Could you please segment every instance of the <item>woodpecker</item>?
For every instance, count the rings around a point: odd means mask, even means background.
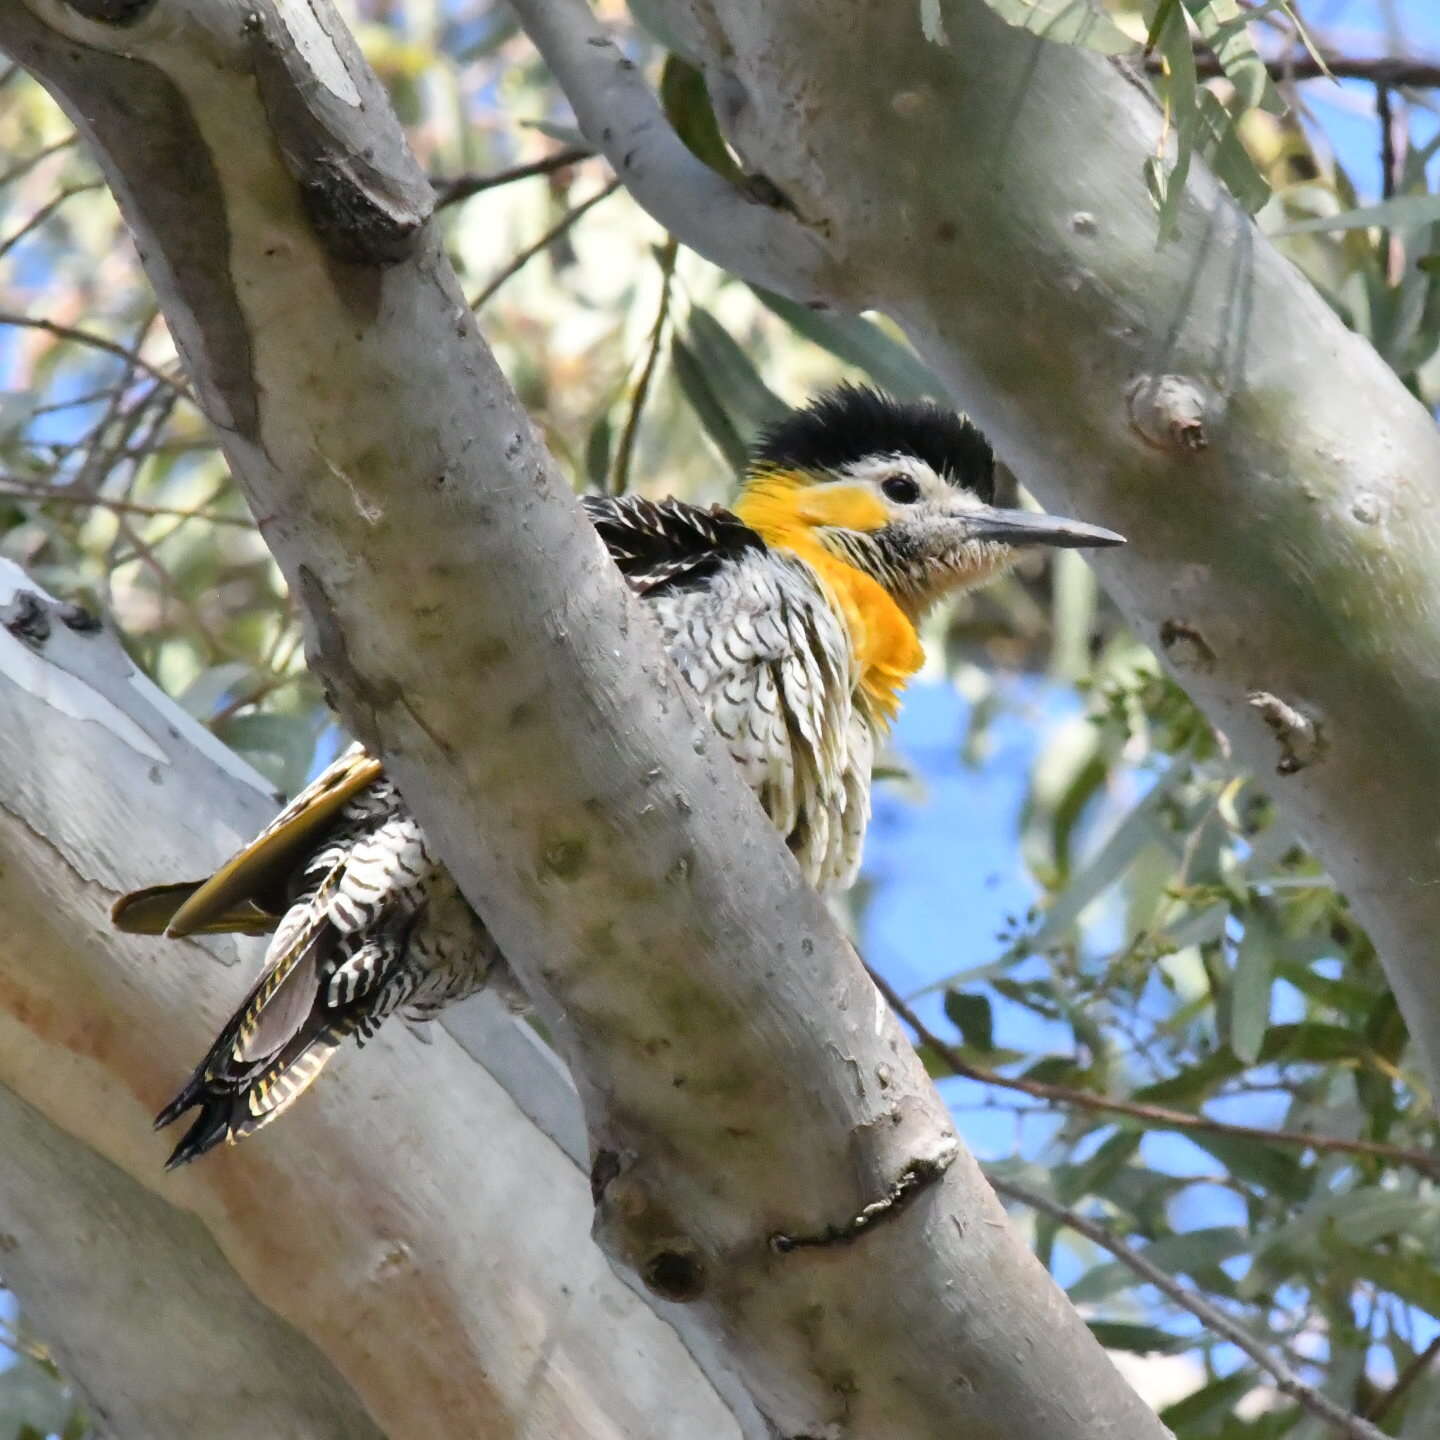
[[[1098,547],[1124,543],[1113,531],[994,504],[994,461],[990,445],[970,421],[933,403],[902,403],[869,388],[842,386],[787,414],[760,435],[751,452],[734,509],[705,509],[672,499],[584,497],[584,509],[618,569],[659,621],[666,648],[812,885],[824,893],[843,890],[855,877],[870,811],[871,761],[923,656],[916,624],[939,599],[996,577],[1027,546]],[[157,1128],[198,1109],[166,1168],[258,1131],[295,1102],[346,1038],[363,1043],[397,1007],[421,1020],[490,983],[518,995],[498,947],[437,858],[379,761],[356,744],[292,801],[261,834],[206,881],[140,890],[117,901],[113,920],[121,931],[179,936],[214,932],[273,933],[262,974],[182,1089],[157,1117]]]

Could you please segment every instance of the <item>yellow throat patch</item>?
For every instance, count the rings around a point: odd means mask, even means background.
[[[793,553],[815,572],[845,623],[861,676],[861,688],[881,721],[888,723],[898,711],[901,691],[924,661],[924,652],[912,621],[880,583],[825,547],[814,531],[821,525],[864,531],[879,529],[886,523],[886,510],[872,492],[863,487],[834,484],[819,487],[801,473],[769,469],[751,477],[732,510],[770,546]]]

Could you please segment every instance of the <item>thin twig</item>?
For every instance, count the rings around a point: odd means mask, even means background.
[[[1391,99],[1391,87],[1385,83],[1377,83],[1376,88],[1376,110],[1380,133],[1380,155],[1382,198],[1388,200],[1394,196],[1397,175],[1396,154],[1394,140],[1394,120]]]
[[[40,227],[67,201],[75,195],[103,188],[100,181],[88,181],[64,187],[41,206],[13,233],[0,242],[0,259]]]
[[[1058,1084],[1009,1076],[968,1063],[955,1048],[939,1038],[881,975],[870,969],[870,975],[896,1014],[908,1025],[920,1041],[944,1059],[956,1075],[981,1083],[1019,1091],[1054,1104],[1096,1112],[1128,1116],[1162,1128],[1181,1129],[1324,1151],[1361,1155],[1411,1167],[1432,1177],[1440,1178],[1440,1157],[1415,1149],[1388,1145],[1380,1142],[1242,1125],[1157,1105],[1102,1096]]]
[[[1400,163],[1397,155],[1395,121],[1391,89],[1388,84],[1380,83],[1375,86],[1377,120],[1380,131],[1380,159],[1382,190],[1382,199],[1388,201],[1395,196],[1400,175]],[[1403,279],[1405,268],[1405,251],[1403,238],[1390,228],[1383,228],[1379,237],[1379,252],[1383,259],[1387,282],[1397,287]]]
[[[621,182],[615,177],[599,191],[568,211],[535,242],[520,253],[470,302],[471,311],[477,311],[489,301],[495,293],[537,255],[544,251],[567,231],[594,206],[617,190]]]
[[[160,387],[154,386],[127,410],[124,403],[138,370],[138,360],[151,328],[158,317],[158,310],[152,305],[139,325],[128,347],[129,358],[115,393],[101,418],[84,438],[86,452],[79,470],[72,480],[78,491],[98,494],[106,478],[120,462],[115,453],[118,448],[127,445],[140,426],[147,409],[159,399],[167,417],[175,399],[167,392],[162,400]],[[119,432],[108,445],[104,442],[114,426]],[[136,477],[136,469],[131,466],[131,489]]]
[[[125,445],[106,450],[106,457],[113,464],[128,460],[143,460],[156,456],[193,454],[218,449],[219,441],[211,437],[176,437],[168,440],[161,440],[148,447]],[[63,461],[78,452],[86,451],[88,447],[84,441],[72,443],[56,442],[37,442],[37,447],[49,451],[57,461]]]
[[[72,493],[72,487],[29,482],[19,477],[0,475],[0,484],[11,488],[0,490],[0,494],[10,498],[22,498],[46,503],[54,502],[79,506],[93,506],[117,512],[148,517],[175,517],[249,529],[253,528],[253,522],[246,518],[183,508],[145,504],[88,493]]]
[[[119,387],[113,386],[105,386],[67,400],[52,402],[37,406],[30,412],[32,418],[44,414],[91,405],[103,400],[108,400],[116,394]]]
[[[842,290],[830,250],[818,227],[802,222],[772,185],[764,198],[738,186],[694,155],[666,118],[642,71],[622,53],[588,0],[511,0],[511,6],[571,105],[581,133],[599,143],[638,204],[682,244],[701,249],[713,263],[745,279],[805,303],[834,301]]]
[[[11,312],[0,311],[0,325],[39,329],[56,337],[85,345],[112,355],[135,365],[172,391],[180,398],[196,403],[184,384],[131,352],[122,345],[94,333],[58,324],[47,319],[26,316]]]
[[[610,494],[623,495],[628,488],[630,467],[640,416],[646,400],[656,367],[670,306],[672,283],[678,250],[678,243],[674,236],[669,236],[660,252],[659,259],[662,276],[661,292],[655,320],[651,330],[646,358],[635,387],[617,449],[611,479]]]
[[[482,192],[533,176],[545,175],[578,163],[595,155],[594,150],[587,146],[571,146],[534,161],[516,165],[485,175],[463,175],[447,179],[437,178],[431,181],[437,192],[436,208],[440,209],[460,202]]]
[[[1424,1350],[1415,1355],[1397,1377],[1393,1385],[1375,1397],[1364,1412],[1365,1418],[1377,1422],[1384,1418],[1394,1406],[1427,1372],[1440,1353],[1440,1334],[1436,1334]]]
[[[987,1173],[987,1179],[998,1194],[1036,1210],[1091,1240],[1204,1324],[1214,1334],[1236,1346],[1272,1378],[1276,1389],[1294,1399],[1300,1406],[1354,1440],[1389,1440],[1370,1420],[1343,1409],[1323,1393],[1301,1380],[1285,1361],[1261,1344],[1242,1326],[1139,1253],[1104,1226],[1091,1221],[1044,1195]]]
[[[1272,78],[1277,81],[1307,81],[1332,76],[1336,79],[1354,78],[1397,87],[1424,88],[1440,88],[1440,63],[1396,57],[1376,57],[1372,58],[1324,56],[1323,63],[1307,53],[1278,59],[1264,61]],[[1201,50],[1195,54],[1196,73],[1202,80],[1223,76],[1223,68],[1212,52]],[[1164,62],[1161,56],[1155,54],[1146,60],[1147,68],[1158,72]]]
[[[258,704],[280,689],[305,677],[305,672],[286,674],[270,674],[245,691],[236,694],[204,722],[212,732],[216,732],[242,709]]]
[[[75,144],[78,138],[73,132],[68,136],[52,143],[18,160],[6,170],[0,173],[0,187],[7,185],[22,177],[47,158]]]

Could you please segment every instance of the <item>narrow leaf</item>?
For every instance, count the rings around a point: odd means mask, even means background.
[[[1176,1353],[1190,1348],[1194,1341],[1188,1337],[1173,1335],[1157,1328],[1140,1324],[1095,1320],[1089,1320],[1087,1324],[1097,1340],[1107,1349],[1143,1354],[1161,1353]]]
[[[946,391],[939,380],[909,347],[895,340],[865,317],[817,312],[759,287],[752,287],[763,303],[802,336],[850,364],[865,371],[878,384],[899,398],[912,399],[943,396]]]
[[[1267,910],[1256,904],[1244,913],[1244,932],[1236,953],[1231,992],[1230,1045],[1236,1056],[1247,1064],[1254,1064],[1258,1058],[1270,1017],[1270,997],[1279,940]]]
[[[729,333],[708,311],[697,305],[691,305],[687,321],[686,342],[710,377],[717,392],[725,396],[728,411],[753,431],[780,418],[787,408],[782,400],[767,386],[746,354]]]
[[[944,1002],[945,1013],[960,1032],[966,1045],[983,1052],[993,1051],[993,1014],[989,999],[983,994],[954,990],[947,992]]]
[[[1377,227],[1397,229],[1411,228],[1440,221],[1440,194],[1398,196],[1378,204],[1344,211],[1332,216],[1321,216],[1291,223],[1270,232],[1276,236]]]
[[[1283,113],[1286,107],[1254,45],[1250,28],[1236,0],[1183,0],[1204,41],[1211,47],[1244,108],[1260,108],[1277,115]]]
[[[746,447],[723,405],[711,386],[709,379],[694,353],[679,336],[674,336],[671,346],[671,363],[682,392],[696,414],[706,432],[737,473],[743,469],[746,458]]]

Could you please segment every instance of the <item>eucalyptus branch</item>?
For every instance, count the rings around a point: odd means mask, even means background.
[[[834,303],[844,286],[820,237],[781,204],[768,204],[747,195],[692,154],[666,120],[654,96],[636,66],[619,51],[584,0],[513,0],[513,8],[573,107],[582,133],[604,153],[637,201],[683,244],[702,250],[712,261],[751,281],[806,301]]]

